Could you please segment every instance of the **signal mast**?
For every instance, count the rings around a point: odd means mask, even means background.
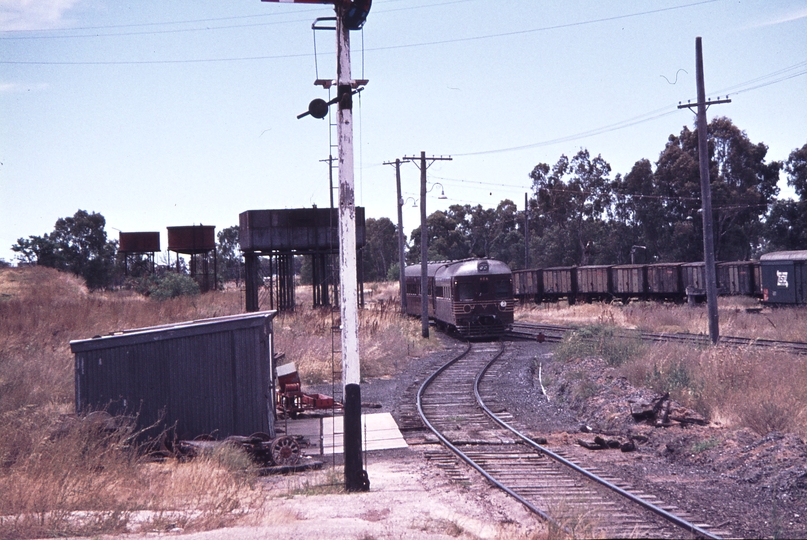
[[[329,103],[317,98],[309,104],[309,110],[298,117],[310,115],[316,118],[323,118],[327,115],[329,105],[336,104],[338,109],[337,120],[339,189],[339,251],[340,275],[341,345],[344,398],[344,455],[345,487],[348,492],[369,491],[369,480],[362,463],[361,404],[359,352],[358,341],[358,305],[354,181],[352,96],[359,91],[357,82],[352,80],[350,61],[350,31],[361,29],[370,10],[372,0],[261,0],[271,2],[311,4],[333,4],[336,15],[337,63],[337,97]]]

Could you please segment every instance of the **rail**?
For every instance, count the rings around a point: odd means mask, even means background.
[[[682,529],[695,536],[709,538],[719,538],[706,530],[639,497],[603,479],[533,441],[496,415],[484,402],[479,387],[484,376],[503,354],[505,345],[500,342],[499,349],[491,359],[481,358],[485,366],[477,365],[472,358],[468,366],[460,366],[459,370],[466,379],[450,379],[441,383],[452,395],[445,401],[439,401],[438,394],[430,393],[429,405],[432,411],[438,410],[440,415],[454,414],[464,411],[469,414],[468,403],[485,413],[478,418],[488,418],[498,427],[517,437],[516,445],[525,444],[535,452],[531,455],[543,455],[560,466],[593,482],[609,492],[616,495],[628,504],[634,504],[674,527],[681,533]],[[478,472],[493,485],[514,498],[532,512],[573,537],[575,533],[515,490],[524,488],[511,487],[494,477],[485,467],[494,468],[488,458],[481,456],[480,462],[475,461],[468,453],[459,448],[457,444],[469,444],[459,441],[455,444],[429,419],[424,404],[424,395],[437,379],[471,352],[473,346],[469,343],[465,349],[430,375],[419,388],[416,400],[418,412],[423,422],[436,436],[440,442],[460,459]],[[473,380],[473,398],[469,396],[464,404],[456,405],[461,399],[461,387],[469,383]],[[448,411],[442,410],[446,403],[457,406],[457,410]],[[444,418],[436,415],[435,422],[454,417],[449,415]],[[502,446],[515,444],[499,442],[495,444]],[[490,444],[482,441],[470,444]],[[493,351],[484,351],[491,355]],[[506,453],[515,452],[509,449]],[[475,428],[480,429],[478,423]]]
[[[567,332],[576,331],[577,327],[521,322],[514,322],[506,337],[526,339],[539,339],[547,341],[560,341]],[[718,344],[735,347],[751,346],[761,348],[778,350],[798,355],[807,355],[807,342],[801,342],[729,336],[720,336]],[[624,329],[616,332],[614,337],[639,337],[642,341],[686,343],[702,346],[707,346],[711,344],[709,336],[704,334],[678,333],[630,332],[632,331]]]

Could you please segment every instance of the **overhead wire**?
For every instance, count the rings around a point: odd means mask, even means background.
[[[654,195],[635,193],[616,192],[612,194],[618,198],[622,197],[624,198],[657,200],[683,202],[700,202],[700,197],[693,197],[669,195]],[[522,194],[525,191],[535,191],[533,186],[525,187],[499,183],[460,179],[433,176],[431,177],[447,183],[456,182],[466,184],[477,184],[481,186],[489,186],[502,187],[508,190],[517,191]],[[569,193],[577,195],[592,195],[593,192],[585,190],[578,190],[562,188],[539,188],[545,191],[556,193]],[[715,206],[714,209],[726,209],[760,207],[765,207],[768,205],[763,203],[756,204],[727,206]],[[453,200],[450,196],[449,200]]]
[[[720,0],[702,0],[697,2],[675,6],[626,14],[535,28],[490,34],[479,36],[473,36],[444,40],[385,46],[367,49],[372,52],[379,51],[475,41],[535,33],[613,21],[623,19],[655,14],[662,12],[688,8],[719,1]],[[0,32],[0,40],[25,39],[36,39],[102,37],[109,37],[119,35],[145,35],[150,33],[157,34],[174,32],[205,31],[221,29],[228,29],[275,24],[283,24],[287,22],[299,22],[291,21],[268,23],[258,23],[246,25],[231,25],[219,27],[208,27],[193,29],[182,29],[124,34],[93,34],[69,36],[2,36],[4,32]],[[172,61],[176,63],[186,62],[223,61],[220,59],[184,59]],[[61,63],[48,61],[36,62],[13,62],[3,61],[2,63],[16,63],[52,65]],[[264,59],[264,57],[227,58],[228,61]],[[163,63],[167,61],[133,61],[128,63]],[[65,62],[64,65],[72,65],[81,64],[80,62]],[[155,23],[156,24],[183,24],[182,22],[176,23]],[[97,63],[91,61],[87,63],[91,65]]]
[[[702,0],[697,2],[633,13],[515,31],[445,40],[371,48],[365,48],[362,35],[362,73],[364,69],[364,51],[377,51],[435,45],[504,37],[581,26],[641,16],[713,3],[719,0]],[[473,156],[517,151],[568,142],[623,129],[676,113],[677,107],[670,105],[622,121],[562,137],[517,146],[461,153],[453,152],[454,156]],[[233,57],[214,59],[197,59],[130,61],[76,61],[72,62],[16,61],[0,60],[0,64],[47,65],[118,65],[163,64],[219,62],[250,61],[308,57],[312,54],[280,54],[243,57]],[[739,94],[788,80],[807,73],[807,60],[721,90],[717,94]],[[267,17],[278,14],[254,15],[197,19],[190,20],[74,28],[69,30],[93,30],[109,28],[127,28],[184,24],[193,24]],[[143,32],[108,34],[109,36],[120,35],[136,35],[225,29],[299,22],[295,19],[290,21],[279,21],[188,29],[177,29]],[[99,37],[99,34],[72,36],[3,36],[11,32],[0,32],[0,39],[27,39],[57,37],[65,38],[76,37]],[[396,11],[426,8],[465,2],[472,0],[454,0],[422,6],[410,6],[381,11]],[[498,187],[518,189],[503,184]]]
[[[205,23],[222,21],[277,17],[281,17],[289,13],[271,13],[196,19],[184,20],[107,25],[61,28],[49,28],[14,30],[0,30],[0,39],[37,39],[98,37],[98,34],[92,34],[73,36],[8,36],[4,38],[1,34],[46,33],[86,30],[99,30],[119,28],[131,28]],[[418,6],[409,6],[401,8],[374,10],[374,13],[383,13],[437,7],[454,4],[471,2],[476,0],[452,0],[449,1]],[[255,26],[251,24],[239,26],[204,27],[195,30],[211,30],[226,29]],[[282,24],[296,22],[305,22],[310,19],[295,19],[287,21],[282,21],[275,23],[258,23],[255,25],[270,24]],[[323,8],[295,9],[294,14],[316,12]],[[119,35],[134,35],[121,33],[100,35],[104,37]],[[182,32],[187,30],[178,29],[174,32]],[[406,0],[389,0],[393,2]]]

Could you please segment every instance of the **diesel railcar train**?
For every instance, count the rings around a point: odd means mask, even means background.
[[[705,264],[701,262],[688,263],[673,262],[669,263],[552,267],[513,271],[514,294],[520,301],[549,302],[564,298],[571,304],[577,301],[603,301],[620,300],[626,303],[633,299],[683,302],[689,298],[705,299],[706,291]],[[807,251],[772,252],[762,256],[760,261],[717,262],[716,269],[718,294],[723,296],[740,295],[760,298],[766,304],[807,304]]]
[[[513,322],[515,301],[513,293],[512,273],[509,267],[501,261],[489,259],[470,259],[457,261],[430,262],[427,267],[428,315],[439,328],[454,331],[467,338],[492,337],[503,334]],[[421,316],[422,299],[421,294],[421,264],[416,264],[405,268],[407,314]]]

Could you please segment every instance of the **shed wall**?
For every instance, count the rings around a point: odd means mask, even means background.
[[[208,433],[221,438],[231,435],[249,435],[256,432],[274,433],[271,386],[271,317],[256,318],[251,320],[226,319],[216,323],[214,319],[200,327],[167,326],[136,333],[71,343],[76,357],[76,408],[79,413],[89,410],[106,409],[112,414],[137,415],[139,429],[157,423],[166,428],[176,423],[176,435],[184,440]]]

